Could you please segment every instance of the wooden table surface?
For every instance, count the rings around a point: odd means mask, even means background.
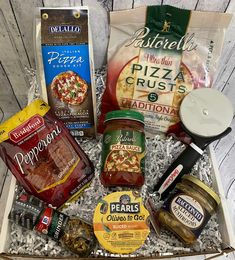
[[[0,105],[0,122],[4,121],[19,110],[26,105],[29,84],[25,75],[25,67],[35,67],[34,50],[32,36],[33,30],[34,8],[40,6],[67,6],[86,5],[90,7],[92,19],[91,23],[93,36],[94,45],[95,67],[99,68],[105,63],[108,38],[108,19],[107,11],[133,8],[141,5],[162,4],[168,4],[182,8],[197,10],[215,11],[235,13],[235,0],[133,0],[30,0],[0,0]],[[233,222],[233,229],[235,233],[235,135],[233,131],[230,135],[214,143],[214,147],[219,169],[221,176],[229,207],[230,215]],[[227,95],[235,106],[235,37],[235,16],[232,21],[227,31],[222,52],[213,86]],[[4,164],[0,161],[0,220],[1,220],[9,183],[10,175]],[[217,259],[235,259],[234,254],[230,254],[227,258],[223,257]],[[203,256],[191,257],[188,259],[204,259]],[[235,117],[232,122],[232,126],[235,130]]]

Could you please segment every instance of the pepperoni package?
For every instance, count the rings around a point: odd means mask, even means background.
[[[0,156],[12,172],[23,187],[29,192],[47,203],[56,207],[60,206],[71,198],[77,196],[90,182],[94,174],[94,169],[92,164],[86,155],[78,145],[62,122],[54,117],[50,110],[49,106],[41,100],[35,100],[25,108],[9,119],[0,126]]]

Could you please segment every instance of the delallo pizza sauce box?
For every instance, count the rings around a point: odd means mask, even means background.
[[[96,113],[95,108],[95,96],[93,80],[93,55],[90,31],[89,26],[89,21],[88,8],[84,7],[80,8],[40,8],[36,23],[35,37],[36,41],[37,65],[39,73],[39,79],[42,98],[49,103],[55,115],[64,122],[66,126],[70,131],[71,135],[75,137],[91,137],[95,136],[96,130],[96,126],[95,117]]]

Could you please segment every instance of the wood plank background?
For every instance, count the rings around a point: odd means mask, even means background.
[[[147,5],[168,4],[182,8],[194,10],[215,11],[235,13],[235,0],[131,0],[0,0],[0,122],[2,122],[25,106],[27,101],[27,92],[29,84],[25,75],[25,67],[30,67],[35,68],[35,63],[33,43],[33,35],[34,13],[35,7],[70,6],[76,6],[85,5],[90,7],[91,17],[91,24],[94,46],[95,67],[99,68],[106,63],[106,53],[108,41],[108,11],[118,10],[137,7],[143,5]],[[235,18],[234,16],[227,32],[219,64],[217,71],[217,75],[214,81],[214,87],[218,89],[228,96],[235,106]],[[214,144],[217,159],[224,186],[231,208],[231,213],[235,221],[235,207],[234,205],[235,185],[235,117],[232,123],[234,130],[230,135],[215,143]],[[6,170],[2,162],[0,162],[0,196],[9,181],[9,174]]]

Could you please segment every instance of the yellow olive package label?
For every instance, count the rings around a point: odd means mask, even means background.
[[[100,244],[107,250],[113,253],[124,254],[131,253],[135,251],[142,246],[146,239],[149,233],[149,214],[144,206],[141,198],[139,192],[135,191],[121,191],[112,193],[106,196],[101,200],[99,202],[95,210],[93,220],[94,232]]]

